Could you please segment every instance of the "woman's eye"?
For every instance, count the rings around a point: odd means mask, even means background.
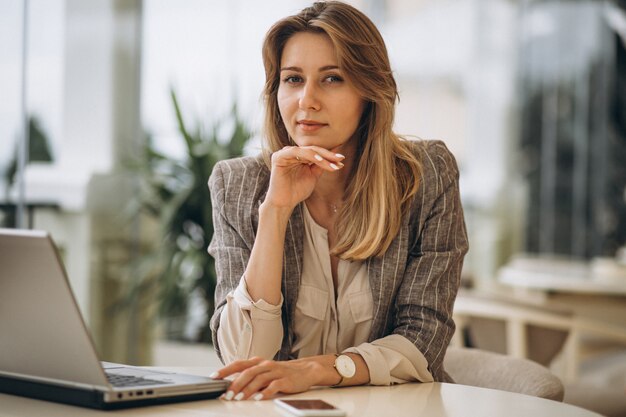
[[[342,82],[343,80],[342,78],[336,75],[328,75],[324,80],[329,83],[335,83]]]
[[[299,76],[293,75],[289,75],[291,76],[286,76],[283,80],[283,82],[290,84],[293,84],[302,82],[302,78]]]

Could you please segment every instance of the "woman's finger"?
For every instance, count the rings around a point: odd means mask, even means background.
[[[247,387],[249,383],[255,379],[259,375],[274,370],[277,366],[274,361],[264,361],[259,364],[248,368],[239,373],[239,374],[231,383],[224,397],[228,400],[232,399],[239,400],[243,399],[246,394],[241,391]]]
[[[277,395],[278,393],[282,392],[286,392],[287,388],[285,379],[276,379],[269,384],[265,389],[260,392],[261,396],[256,396],[256,398],[265,399],[270,399]]]
[[[258,374],[251,380],[248,383],[248,384],[239,391],[239,397],[235,396],[234,398],[237,399],[238,398],[242,400],[249,399],[259,400],[262,399],[262,394],[259,398],[259,391],[263,390],[271,383],[275,380],[281,378],[282,374],[279,370],[275,369],[270,371]]]
[[[325,148],[313,145],[311,146],[303,147],[299,149],[311,149],[323,158],[331,162],[342,162],[345,158],[344,154],[339,153],[334,149],[329,150]]]
[[[248,360],[241,360],[235,361],[230,364],[211,374],[210,377],[214,379],[222,379],[236,373],[241,372],[264,361],[264,359],[259,357],[255,357]]]
[[[308,147],[301,147],[296,151],[299,155],[303,155],[305,159],[328,171],[335,171],[341,169],[344,165],[342,161],[344,159],[343,155],[333,153],[323,148],[315,146]]]
[[[244,388],[258,375],[267,372],[271,370],[270,366],[265,366],[258,365],[249,368],[239,373],[239,374],[231,383],[228,389],[232,391],[236,394],[240,392]]]
[[[329,151],[323,148],[315,146],[299,147],[288,146],[275,153],[275,161],[280,165],[286,166],[290,165],[305,164],[310,166],[314,164],[327,171],[335,171],[340,169],[345,165],[341,161],[346,158],[343,155]]]
[[[303,156],[309,161],[317,163],[326,161],[326,162],[338,164],[342,162],[346,157],[343,155],[318,146],[306,146],[302,147],[295,147],[291,149],[299,157]]]

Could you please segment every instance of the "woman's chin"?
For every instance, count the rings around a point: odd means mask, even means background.
[[[330,145],[330,148],[328,141],[320,140],[319,138],[307,137],[301,137],[295,139],[296,144],[301,147],[312,146],[320,147],[323,148],[327,149],[331,149],[332,145]]]

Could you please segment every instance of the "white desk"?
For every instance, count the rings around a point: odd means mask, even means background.
[[[604,276],[593,268],[594,263],[561,259],[553,259],[529,256],[515,258],[499,271],[498,281],[507,285],[535,290],[551,291],[565,293],[592,295],[626,296],[626,277],[614,277]]]
[[[293,396],[293,398],[321,398],[346,411],[349,417],[440,417],[529,417],[602,417],[595,413],[566,404],[528,396],[500,391],[453,384],[429,383],[427,384],[407,384],[390,387],[374,387],[366,386],[334,389],[330,388],[315,390]],[[180,416],[191,417],[195,416],[212,417],[224,416],[255,417],[288,417],[270,401],[237,401],[209,400],[114,411],[99,411],[36,400],[0,394],[0,417],[15,417],[142,416]],[[177,371],[206,375],[212,372],[213,368],[179,368]]]
[[[594,274],[590,263],[578,261],[559,260],[527,257],[522,257],[513,260],[500,270],[498,277],[499,282],[513,289],[521,301],[525,297],[540,297],[545,305],[572,311],[576,320],[583,331],[595,332],[626,343],[626,277],[609,279]]]

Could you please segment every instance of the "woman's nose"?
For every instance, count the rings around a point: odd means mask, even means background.
[[[301,93],[299,101],[299,105],[300,109],[304,110],[308,110],[310,109],[315,110],[319,110],[321,106],[318,95],[317,86],[313,83],[306,83],[301,90]]]

